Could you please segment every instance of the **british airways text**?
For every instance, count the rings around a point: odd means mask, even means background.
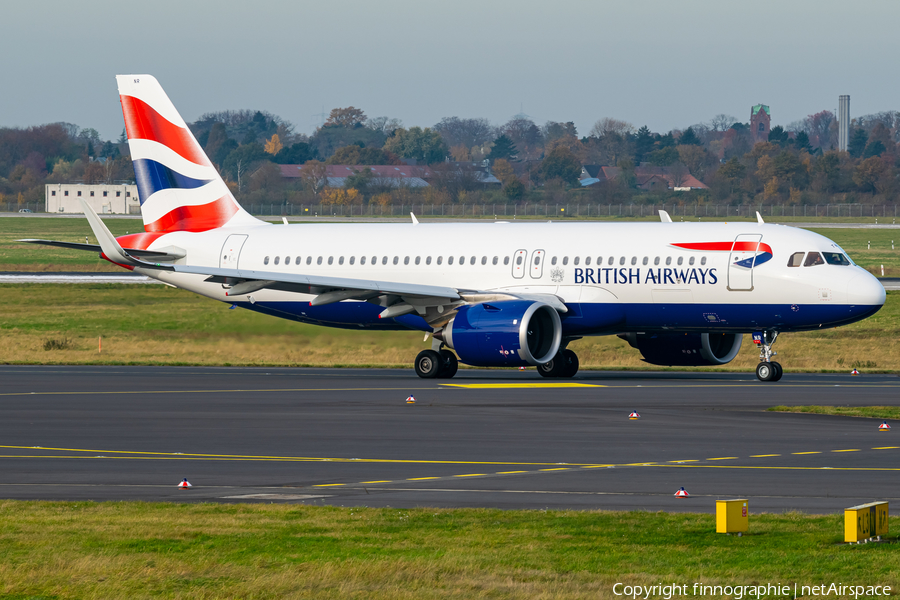
[[[716,268],[704,269],[695,268],[685,269],[663,268],[647,269],[642,280],[641,268],[614,268],[574,268],[575,284],[652,284],[656,285],[669,284],[716,284],[718,279],[715,273]]]

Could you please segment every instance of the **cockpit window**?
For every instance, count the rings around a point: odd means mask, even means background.
[[[787,267],[798,267],[802,266],[804,254],[806,253],[802,252],[796,252],[791,255],[788,262]]]
[[[810,252],[807,256],[803,266],[808,267],[824,264],[826,264],[822,257],[820,253],[816,252]]]
[[[851,264],[848,258],[844,254],[836,252],[826,252],[824,254],[825,260],[828,264],[833,265],[837,265],[848,266]]]

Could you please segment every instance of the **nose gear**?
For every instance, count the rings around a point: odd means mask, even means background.
[[[753,342],[760,346],[760,362],[756,369],[757,378],[761,381],[779,381],[783,374],[783,367],[778,363],[770,359],[777,354],[771,348],[778,336],[778,331],[753,332]]]

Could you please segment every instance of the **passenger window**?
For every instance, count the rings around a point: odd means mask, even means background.
[[[352,255],[349,259],[349,263],[350,265],[354,265],[355,261],[355,257],[353,256]]]
[[[508,266],[510,258],[507,256],[505,257],[504,258],[504,263],[502,263],[506,266]]]
[[[366,264],[366,256],[361,256],[360,261],[361,266]]]
[[[388,256],[386,255],[382,257],[382,265],[387,265],[388,261]]]
[[[328,265],[332,265],[334,260],[332,256],[328,257]]]
[[[557,258],[555,255],[553,258],[552,256],[551,263],[552,265],[556,265],[557,263]]]
[[[312,260],[312,256],[308,256],[306,260],[306,264],[309,265],[311,265]]]
[[[810,252],[807,256],[804,265],[806,267],[816,266],[817,265],[824,264],[824,261],[820,253],[816,252]]]
[[[376,265],[377,261],[377,256],[373,256],[371,260],[371,263],[373,266]]]
[[[492,263],[493,265],[497,265],[498,263],[498,258],[496,255],[494,258],[493,256]]]
[[[625,265],[626,259],[623,255],[621,258],[620,256],[619,264],[621,265]]]
[[[591,264],[591,257],[587,256],[585,260],[585,265],[588,266]]]
[[[534,266],[536,266],[540,264],[540,256],[535,256],[534,259]],[[576,263],[577,265],[577,260]]]
[[[397,256],[396,255],[393,259],[393,265],[398,265],[399,261],[399,257]]]
[[[580,257],[576,256],[575,258],[574,256],[573,264],[576,266],[578,266],[580,261]]]
[[[487,257],[483,255],[481,263],[482,265],[486,265],[487,263]]]
[[[659,265],[660,263],[660,257],[655,257],[654,260],[654,265]]]
[[[432,261],[432,257],[431,256],[427,256],[426,259],[425,263],[426,265],[430,265]]]
[[[695,261],[695,257],[691,256],[689,259],[689,265],[694,265]]]
[[[421,261],[421,257],[419,256],[418,255],[415,259],[415,265],[419,265]]]
[[[789,258],[787,266],[790,267],[801,267],[805,253],[803,252],[797,252],[792,254]]]
[[[637,257],[632,257],[631,261],[631,265],[633,266],[637,264]]]
[[[824,253],[824,257],[827,263],[833,265],[850,266],[850,261],[844,254],[840,253],[835,253]]]
[[[476,261],[476,257],[474,256],[473,255],[470,259],[470,265],[474,265]]]
[[[441,265],[442,263],[442,256],[438,256],[437,259],[437,265]]]
[[[681,266],[683,263],[683,257],[679,256],[677,260],[677,265]]]
[[[404,258],[404,265],[408,265],[411,257],[407,256],[405,257]]]
[[[447,265],[452,265],[454,261],[454,257],[452,255],[448,257]]]
[[[705,265],[707,261],[707,259],[705,256],[701,258],[701,265]]]
[[[610,266],[614,264],[614,257],[610,256],[608,260],[608,265],[610,265]]]
[[[320,255],[317,259],[317,265],[321,265],[323,261],[323,257],[321,256]]]
[[[516,265],[521,265],[522,263],[522,258],[521,256],[517,256],[516,259]]]
[[[340,258],[339,256],[338,263],[339,265],[343,265],[344,261],[344,257],[342,255]]]
[[[274,264],[277,265],[278,265],[280,261],[280,257],[278,256],[277,255],[274,259]]]
[[[563,265],[567,265],[568,263],[568,257],[566,256],[567,257],[563,257],[562,262]]]
[[[460,256],[459,261],[459,263],[462,267],[465,263],[465,258],[464,256]]]
[[[665,263],[667,266],[671,265],[671,261],[672,261],[671,257],[667,257]]]
[[[598,257],[596,263],[598,267],[601,266],[602,266],[603,260],[602,262],[602,257]]]
[[[286,256],[284,262],[285,266],[290,265],[291,261],[291,260],[290,256]]]
[[[298,255],[295,259],[295,263],[296,265],[300,265],[301,263],[301,257],[299,256]]]
[[[648,257],[644,257],[642,261],[642,265],[647,266],[649,262],[649,258]]]
[[[269,261],[269,257],[267,255],[264,259],[264,265],[268,265]]]

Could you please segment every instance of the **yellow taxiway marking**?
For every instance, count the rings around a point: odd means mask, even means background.
[[[739,458],[733,456],[731,457],[725,457],[709,458],[705,459],[708,460],[713,461],[718,460],[730,460]]]
[[[495,474],[515,474],[526,473],[529,471],[508,471],[504,472],[498,472]]]
[[[853,452],[860,451],[860,449],[843,449],[839,450],[832,450],[831,452],[837,453],[842,452]]]
[[[408,478],[407,481],[418,481],[423,480],[440,479],[440,477],[424,477],[412,478]]]
[[[386,483],[390,483],[393,481],[391,480],[378,480],[376,481],[367,481],[361,482],[359,483],[368,484]]]
[[[313,487],[327,487],[342,486],[347,485],[344,483],[335,483],[331,484],[321,484],[313,485]]]
[[[537,388],[591,388],[608,387],[604,385],[576,383],[571,382],[555,383],[546,383],[537,382],[533,383],[491,383],[469,384],[438,384],[449,387],[471,389],[514,389]]]
[[[667,462],[674,463],[683,463],[694,462],[698,462],[698,460],[696,459],[688,459],[684,460],[679,460],[669,461]]]
[[[469,477],[480,476],[484,476],[487,474],[478,473],[474,473],[472,474],[465,474],[453,475],[453,477]]]
[[[561,467],[563,468],[552,468],[538,469],[538,471],[553,471],[570,470],[566,467]]]
[[[875,450],[888,449],[896,449],[900,448],[900,447],[874,447],[871,449]]]
[[[779,454],[766,454],[762,455],[753,455],[749,456],[752,458],[765,457],[773,457],[782,456]]]
[[[896,468],[884,467],[834,467],[826,466],[812,467],[790,466],[766,466],[758,465],[754,466],[746,465],[717,465],[701,464],[679,465],[661,464],[655,466],[674,468],[700,468],[725,469],[790,470],[826,470],[849,471],[900,471],[900,467]]]
[[[607,468],[615,466],[616,465],[610,464],[604,464],[600,465],[585,465],[580,468],[582,468],[586,469],[603,468]]]
[[[808,452],[795,452],[791,454],[795,455],[799,455],[814,454],[818,454],[822,452],[818,451],[810,451]]]

